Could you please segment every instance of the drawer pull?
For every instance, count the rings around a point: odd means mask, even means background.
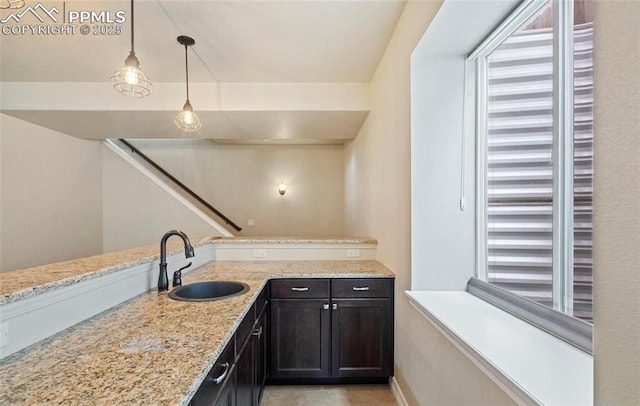
[[[217,385],[222,383],[228,375],[230,365],[229,365],[228,361],[221,365],[223,366],[224,370],[222,374],[215,378],[209,378],[211,382]]]
[[[369,289],[369,287],[367,286],[363,287],[353,287],[352,290],[355,291],[368,291]]]
[[[307,287],[292,287],[291,289],[292,291],[301,292],[307,291],[310,289]]]

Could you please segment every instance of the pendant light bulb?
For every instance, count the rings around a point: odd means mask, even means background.
[[[194,112],[189,100],[188,64],[188,55],[187,51],[188,47],[194,45],[195,41],[191,37],[183,36],[179,36],[177,39],[178,43],[185,46],[185,55],[186,89],[187,99],[182,110],[175,119],[175,123],[180,130],[187,132],[195,132],[201,128],[201,122]]]
[[[138,71],[134,68],[128,67],[126,72],[125,75],[125,82],[130,85],[136,85],[140,82],[139,79],[139,71]]]
[[[187,132],[195,132],[201,128],[201,123],[198,117],[193,111],[192,107],[188,99],[182,110],[175,119],[175,123],[180,130]]]
[[[133,0],[131,0],[131,49],[130,53],[126,59],[123,67],[112,75],[111,82],[115,89],[120,93],[126,96],[134,98],[141,98],[150,95],[152,87],[152,83],[140,68],[140,63],[134,52],[134,35]]]
[[[184,118],[184,123],[189,125],[193,123],[194,119],[194,115],[193,112],[187,111],[184,112],[183,120]]]

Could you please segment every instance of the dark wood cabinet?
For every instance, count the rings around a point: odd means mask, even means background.
[[[393,375],[393,279],[385,278],[360,279],[290,279],[274,280],[261,292],[197,392],[190,404],[196,406],[258,406],[261,401],[265,383],[304,383],[383,382]]]
[[[236,354],[236,406],[258,406],[261,400],[266,379],[267,335],[267,313],[268,305],[267,286],[259,295],[256,301],[238,328],[236,335]]]
[[[387,377],[393,375],[393,279],[368,279],[333,279],[331,283],[332,305],[332,376],[337,377]]]
[[[329,353],[330,345],[330,321],[329,299],[271,299],[271,332],[270,379],[293,378],[324,378],[330,375]]]
[[[266,370],[267,344],[266,330],[268,302],[268,286],[260,294],[236,330],[233,338],[223,351],[217,362],[211,370],[190,403],[191,406],[258,406],[262,396],[266,378]]]
[[[337,377],[383,377],[392,375],[392,357],[393,353],[392,334],[392,310],[389,299],[332,299],[332,376]]]
[[[229,378],[225,381],[223,385],[216,401],[214,404],[216,406],[237,406],[236,397],[236,368],[233,364],[229,373],[230,374]],[[208,402],[207,405],[211,405]]]
[[[195,406],[209,406],[217,404],[216,399],[223,397],[223,393],[231,391],[235,393],[235,377],[234,354],[234,340],[232,339],[227,345],[221,354],[216,363],[211,369],[195,395],[191,400],[190,405]]]
[[[255,356],[252,336],[250,336],[241,348],[238,356],[236,360],[236,372],[237,376],[236,385],[236,399],[237,405],[242,405],[251,406],[257,404],[253,401],[254,385],[254,356]]]
[[[384,379],[393,375],[393,279],[292,279],[272,281],[270,339],[271,343],[269,380],[274,383],[299,382],[337,382],[362,379]]]
[[[267,344],[268,327],[267,320],[267,313],[266,307],[256,321],[256,329],[254,330],[255,354],[255,364],[254,362],[255,377],[254,394],[253,399],[256,399],[256,404],[259,405],[261,401],[267,377],[267,357],[268,353]]]

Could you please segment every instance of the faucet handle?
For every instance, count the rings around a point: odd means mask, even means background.
[[[192,262],[189,262],[189,263],[173,273],[173,287],[181,286],[182,285],[181,276],[181,272],[185,269],[189,268],[192,264]]]

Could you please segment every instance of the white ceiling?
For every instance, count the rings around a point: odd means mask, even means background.
[[[180,82],[184,80],[184,49],[175,41],[178,35],[191,35],[196,41],[190,60],[190,80],[197,82],[215,81],[224,82],[369,82],[387,44],[404,5],[403,1],[392,0],[354,1],[303,0],[285,1],[135,1],[135,49],[145,73],[155,82]],[[130,47],[130,27],[127,19],[123,35],[34,36],[30,35],[2,36],[2,59],[0,80],[8,82],[21,81],[65,82],[70,81],[90,82],[103,81],[122,65]],[[121,1],[66,1],[67,9],[126,11],[128,19],[129,1]],[[7,16],[8,10],[2,10],[1,16]]]
[[[204,0],[137,0],[135,7],[135,49],[143,69],[157,87],[161,83],[184,82],[184,49],[175,41],[178,35],[191,35],[197,42],[189,56],[189,83],[263,82],[370,83],[404,6],[404,0],[287,0],[283,1],[251,0],[208,1]],[[129,1],[83,1],[65,1],[66,10],[125,10],[127,18],[122,35],[1,35],[0,82],[53,82],[58,83],[107,82],[111,74],[122,66],[130,45]],[[199,137],[223,138],[227,141],[270,138],[282,127],[301,130],[289,135],[290,140],[334,140],[354,138],[367,113],[340,111],[338,125],[326,121],[336,118],[339,109],[311,112],[297,111],[235,112],[229,125],[229,114],[223,111],[199,111],[202,101],[192,99],[194,107],[203,120],[203,130],[195,134]],[[118,137],[116,124],[128,121],[142,123],[169,119],[169,125],[184,101],[185,96],[182,89],[176,96],[175,111],[139,111],[128,102],[121,112],[61,110],[55,105],[49,109],[23,110],[2,108],[5,113],[82,138],[95,138],[81,123],[92,122],[106,126],[99,137]],[[130,138],[162,138],[184,136],[163,125],[140,125],[129,126]],[[56,5],[62,10],[62,1],[45,1],[46,6]],[[0,10],[0,17],[5,18],[11,10]],[[87,94],[88,98],[100,97],[95,94]],[[27,0],[27,6],[38,3]]]

